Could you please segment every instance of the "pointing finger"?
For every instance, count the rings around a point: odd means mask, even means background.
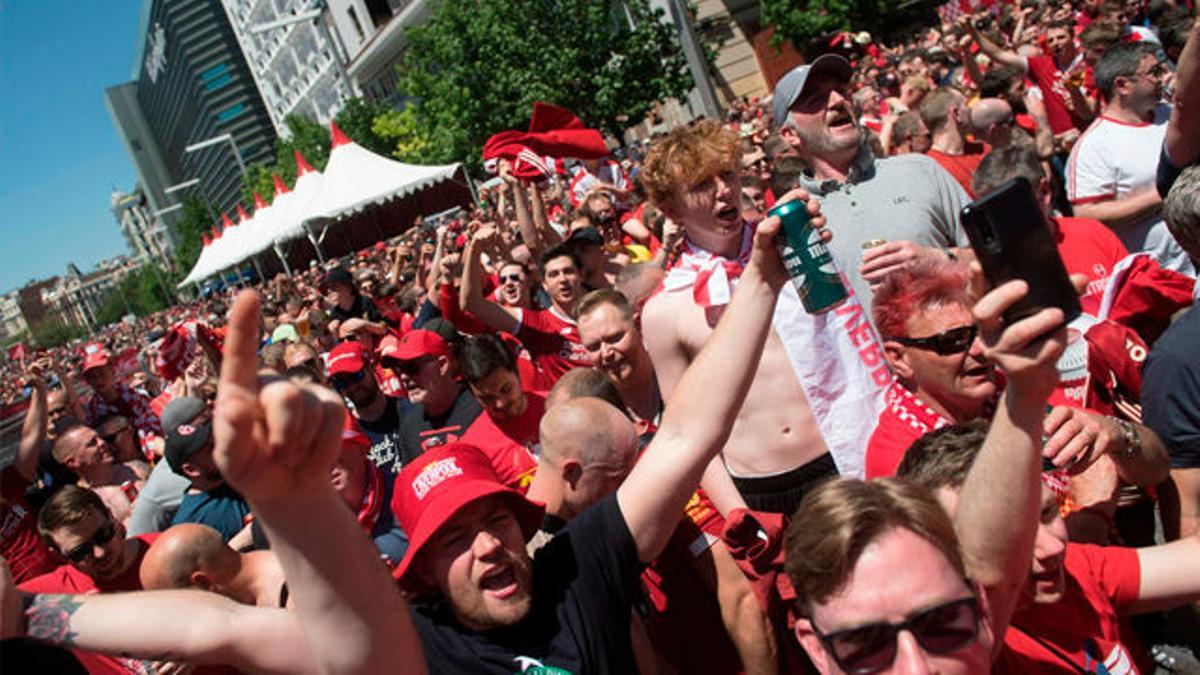
[[[223,357],[218,390],[218,394],[243,394],[256,395],[258,388],[258,360],[260,299],[257,293],[250,291],[243,291],[237,297],[230,311],[227,336],[224,342]]]

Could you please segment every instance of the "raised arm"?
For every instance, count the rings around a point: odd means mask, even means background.
[[[1200,159],[1200,16],[1192,24],[1187,42],[1179,57],[1175,83],[1174,107],[1168,125],[1165,142],[1168,155],[1176,166],[1185,167]]]
[[[1029,571],[1041,502],[1042,435],[1046,401],[1057,381],[1056,361],[1066,344],[1062,310],[1049,308],[1004,327],[1001,313],[1027,293],[1025,281],[1011,281],[986,294],[973,309],[988,358],[1001,367],[1009,382],[994,417],[986,439],[963,485],[954,523],[969,576],[982,586],[988,598],[997,652],[1003,644],[1003,636]]]
[[[649,562],[658,556],[676,526],[679,515],[711,460],[723,447],[750,386],[767,337],[778,292],[788,278],[773,240],[781,227],[778,217],[764,219],[755,233],[750,260],[730,302],[707,343],[680,378],[665,409],[662,425],[641,460],[617,492],[618,503],[638,547],[640,560]],[[807,204],[815,222],[824,225],[815,200]],[[714,389],[712,382],[722,381],[724,386]]]
[[[500,159],[499,164],[499,176],[503,179],[506,190],[512,193],[515,212],[519,230],[526,245],[535,258],[539,255],[542,249],[541,242],[534,224],[530,209],[530,200],[522,181],[511,174],[511,165],[507,159]]]
[[[562,241],[562,237],[550,226],[546,208],[545,197],[536,181],[530,181],[529,186],[529,197],[533,218],[534,234],[538,239],[538,248],[536,252],[531,248],[531,252],[536,260],[541,251]],[[527,248],[530,244],[526,240]]]
[[[1027,68],[1027,59],[1014,51],[1001,47],[979,32],[972,21],[972,17],[964,17],[959,20],[959,24],[965,29],[972,39],[978,43],[981,50],[993,60],[1001,64],[1018,68],[1024,73]]]
[[[39,455],[46,439],[48,426],[47,387],[45,376],[50,366],[48,358],[43,358],[31,363],[27,371],[27,382],[33,389],[30,399],[30,404],[24,420],[16,458],[13,465],[25,480],[32,481],[36,474]]]
[[[319,670],[330,673],[424,672],[425,664],[420,642],[407,607],[371,542],[329,483],[328,475],[339,450],[346,412],[338,394],[319,386],[298,386],[287,379],[260,379],[256,373],[260,300],[254,292],[242,292],[231,309],[214,418],[214,458],[225,480],[247,498],[273,545],[286,576],[299,622]]]
[[[295,615],[285,610],[242,605],[215,593],[190,590],[84,595],[14,594],[20,616],[0,621],[5,627],[0,637],[23,636],[50,645],[154,662],[166,661],[233,666],[244,671],[281,674],[319,672]]]
[[[468,243],[464,252],[462,283],[460,290],[460,304],[463,309],[488,325],[494,330],[514,333],[518,328],[518,321],[510,310],[484,296],[483,289],[483,279],[484,271],[480,257],[483,249],[491,246],[498,235],[493,225],[485,225],[477,230]]]

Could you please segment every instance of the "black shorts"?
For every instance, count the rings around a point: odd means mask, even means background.
[[[734,483],[750,510],[782,514],[790,517],[795,512],[804,496],[814,488],[827,480],[838,476],[837,468],[830,454],[826,453],[795,469],[779,474],[760,477],[732,477]]]

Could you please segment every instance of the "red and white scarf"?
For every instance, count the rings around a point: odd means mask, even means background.
[[[866,446],[884,406],[885,393],[893,380],[877,338],[862,307],[852,294],[839,308],[819,314],[810,314],[804,309],[793,284],[786,284],[781,292],[772,320],[774,330],[780,338],[827,446],[841,474],[845,476],[862,477]],[[737,260],[729,260],[687,242],[678,262],[668,272],[662,287],[665,292],[678,292],[691,287],[695,303],[706,308],[726,305],[751,251],[753,227],[747,226]]]

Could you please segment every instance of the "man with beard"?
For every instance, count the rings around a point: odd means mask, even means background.
[[[457,361],[449,344],[441,335],[431,330],[411,330],[381,354],[382,362],[398,374],[412,404],[404,416],[400,432],[400,462],[405,465],[432,448],[458,441],[475,422],[482,410],[479,402],[459,380]]]
[[[483,408],[483,414],[479,415],[461,438],[462,442],[479,448],[488,454],[498,478],[506,485],[523,491],[532,479],[537,463],[535,455],[539,447],[539,424],[545,409],[546,399],[544,394],[524,389],[511,348],[494,335],[485,334],[468,338],[463,344],[458,354],[462,376],[471,393]]]
[[[628,619],[641,567],[661,554],[706,465],[724,444],[753,374],[779,291],[788,281],[774,241],[781,224],[770,218],[758,227],[746,269],[720,325],[687,373],[655,439],[617,491],[577,517],[531,559],[524,546],[542,522],[543,509],[498,483],[482,453],[462,444],[443,447],[406,466],[398,480],[393,507],[413,542],[395,575],[403,587],[423,595],[422,604],[411,613],[328,483],[328,471],[345,418],[341,402],[320,387],[302,388],[286,380],[260,381],[254,372],[259,299],[245,292],[231,310],[218,404],[221,469],[252,500],[273,541],[295,599],[296,612],[245,607],[211,594],[19,597],[6,587],[7,571],[0,568],[0,636],[27,636],[46,642],[137,654],[166,652],[191,662],[221,662],[260,671],[508,673],[536,668],[579,673],[633,672]],[[715,389],[705,386],[720,377],[725,385]],[[150,623],[157,631],[134,630]]]
[[[483,296],[483,270],[480,260],[481,251],[492,246],[497,235],[495,226],[484,226],[477,231],[468,244],[464,256],[463,280],[460,290],[460,303],[463,308],[496,331],[508,332],[516,336],[530,352],[535,363],[544,376],[547,388],[570,368],[590,366],[590,360],[579,339],[574,305],[582,294],[581,262],[566,244],[554,245],[541,256],[541,273],[544,288],[551,298],[551,306],[544,310],[529,310],[518,307],[504,307]]]
[[[1107,50],[1096,65],[1096,81],[1105,101],[1102,115],[1079,140],[1072,151],[1067,169],[1067,192],[1077,216],[1098,220],[1113,230],[1131,252],[1146,251],[1161,265],[1194,277],[1197,273],[1190,258],[1169,232],[1161,214],[1162,198],[1155,186],[1160,153],[1172,109],[1171,105],[1162,102],[1163,81],[1168,69],[1158,61],[1154,47],[1141,43],[1121,43]]]
[[[164,411],[164,417],[179,422],[167,430],[164,458],[173,472],[191,481],[171,524],[196,523],[207,525],[220,532],[227,542],[245,527],[251,509],[242,496],[226,483],[214,463],[212,433],[212,412],[202,400],[189,397],[172,400]]]
[[[822,200],[822,208],[835,235],[829,251],[860,302],[869,309],[872,289],[891,272],[911,262],[920,254],[967,246],[968,240],[959,223],[959,211],[969,200],[966,192],[942,167],[925,155],[913,154],[877,159],[863,142],[846,92],[853,70],[848,61],[837,55],[822,55],[810,65],[794,68],[777,84],[774,102],[774,116],[782,137],[798,151],[808,168],[799,178],[800,187]],[[879,239],[887,240],[864,251],[864,243]]]
[[[370,441],[371,448],[367,455],[377,467],[393,476],[401,468],[401,423],[410,403],[406,400],[388,396],[381,389],[365,348],[357,342],[343,342],[331,350],[327,358],[328,381],[350,407],[351,414]],[[381,362],[385,362],[394,339],[390,337],[383,342]]]

